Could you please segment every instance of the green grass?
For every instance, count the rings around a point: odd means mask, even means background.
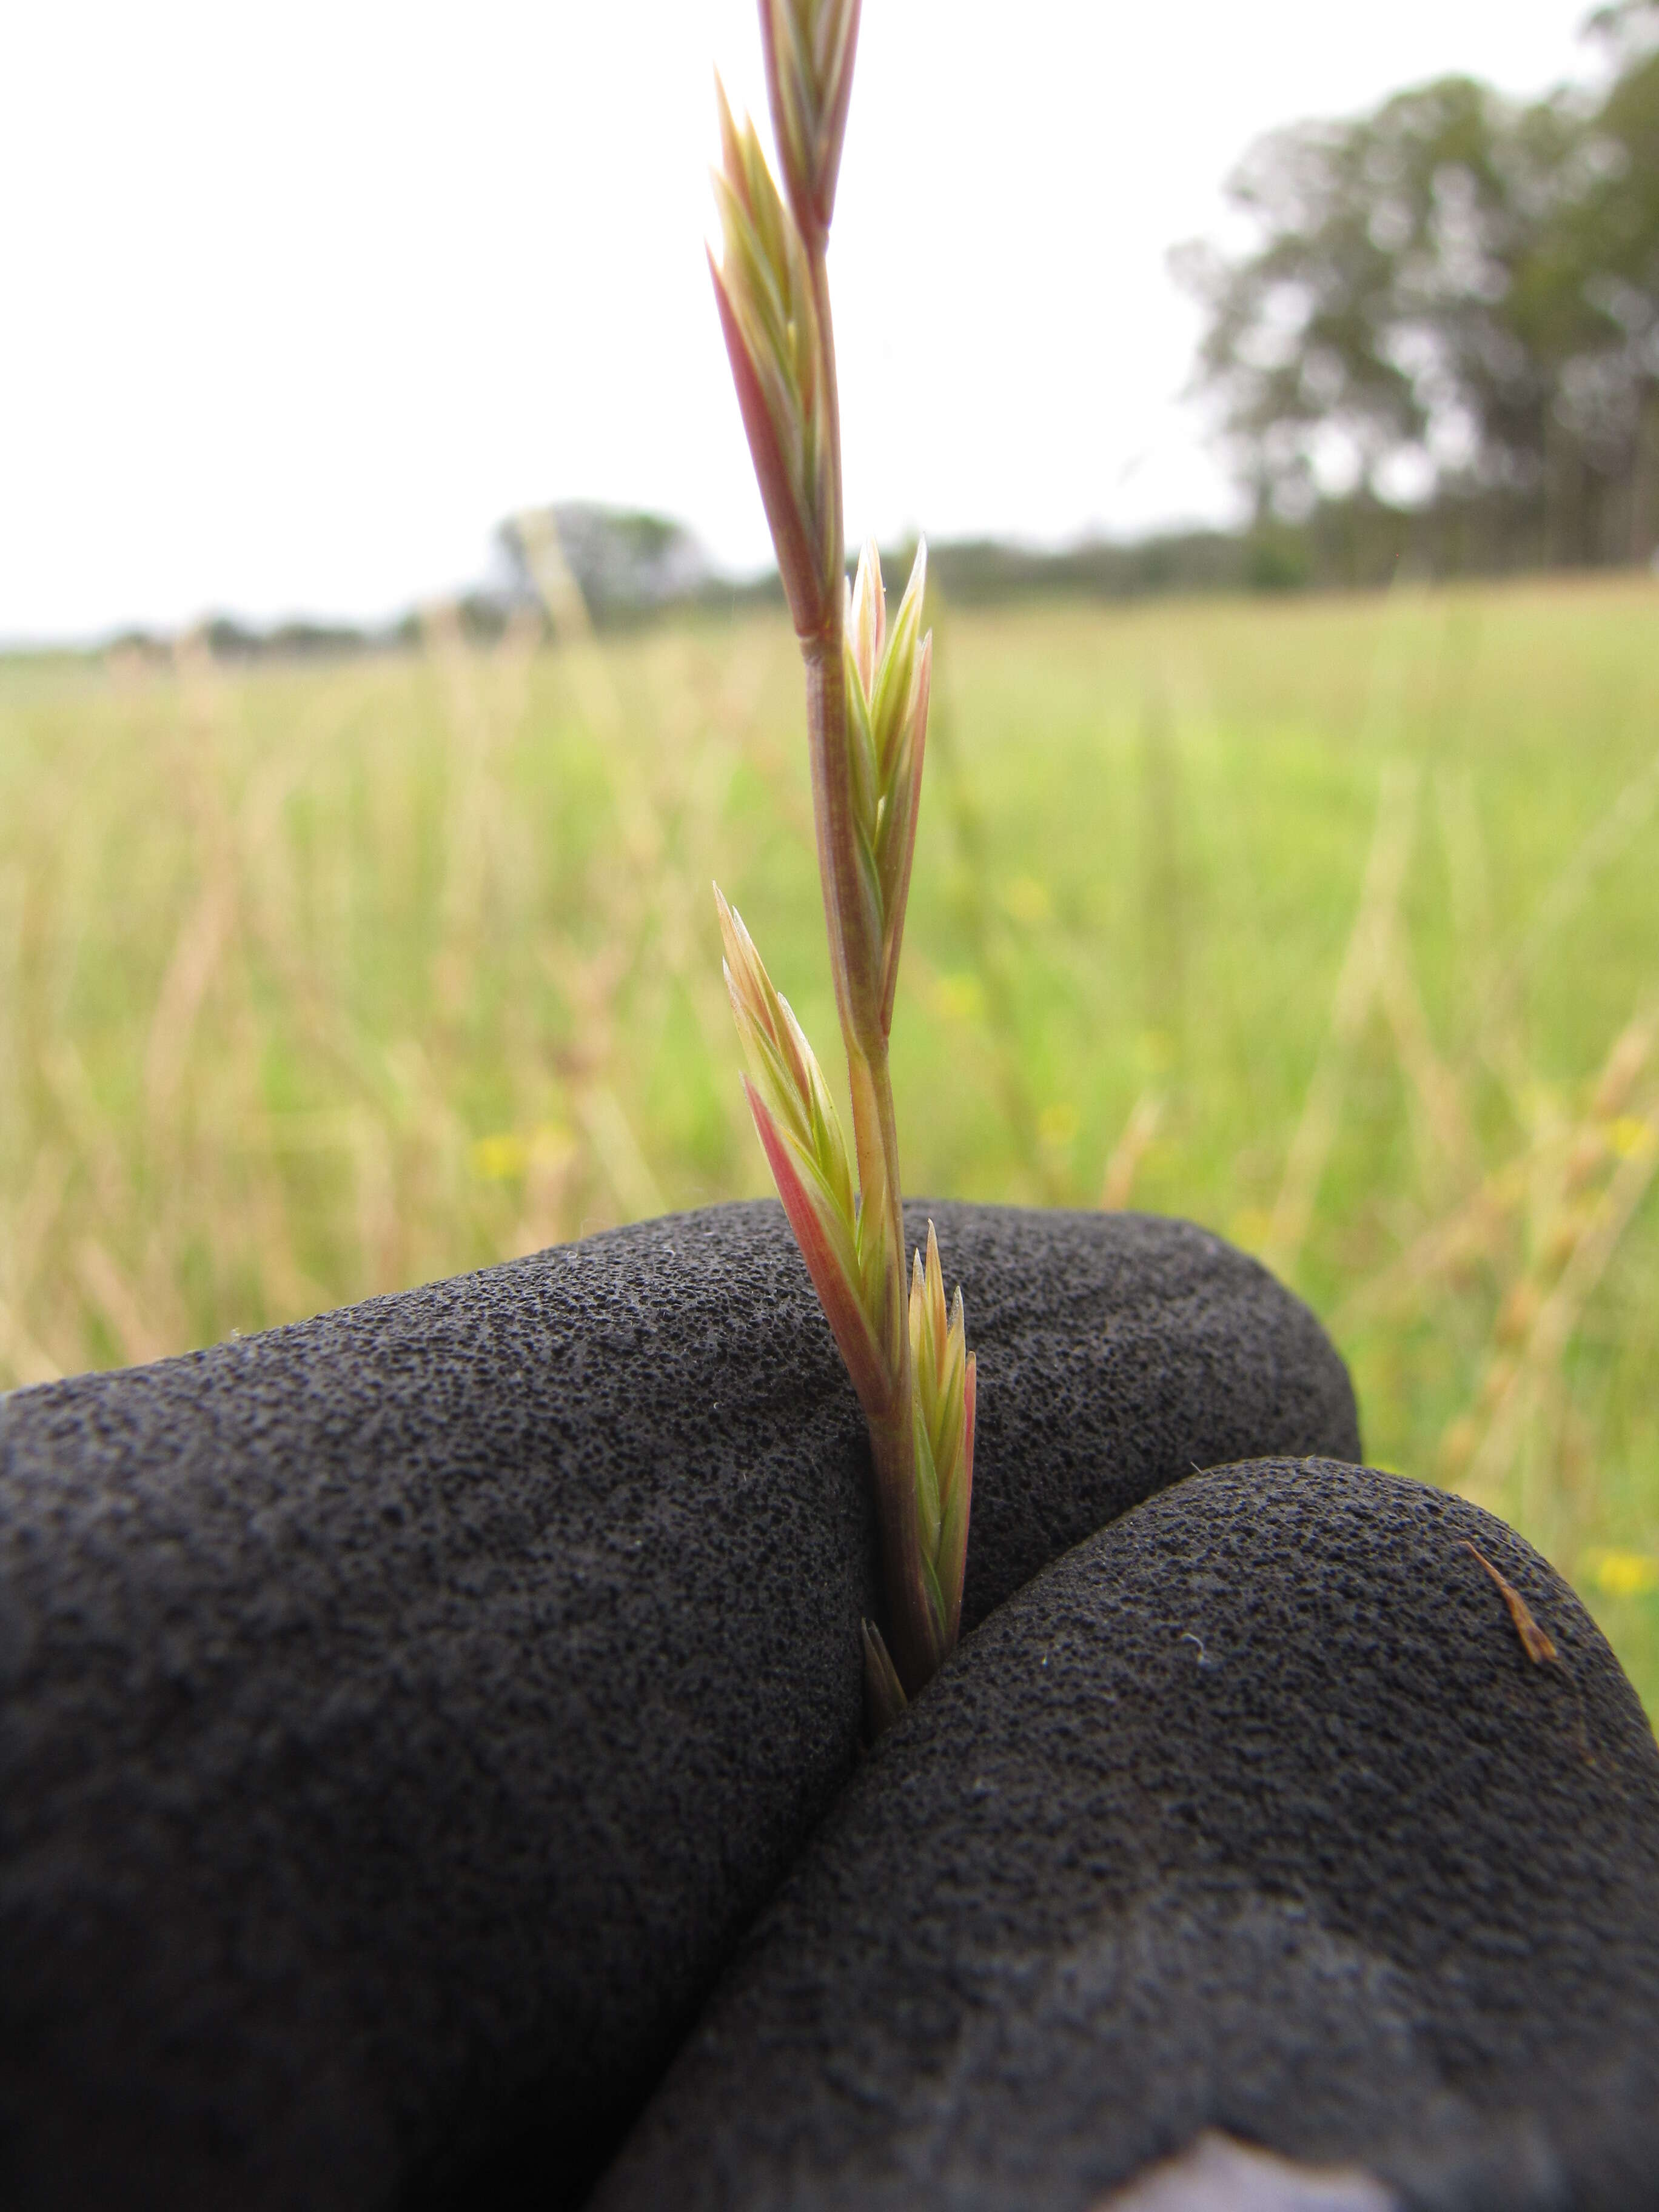
[[[913,1192],[1087,1206],[1111,1198],[1194,1217],[1267,1255],[1328,1318],[1355,1370],[1369,1454],[1380,1463],[1460,1483],[1512,1519],[1580,1583],[1650,1705],[1659,1709],[1659,586],[1632,580],[1361,597],[936,616],[936,702],[893,1056],[907,1184]],[[471,653],[440,630],[423,658],[234,674],[185,655],[173,668],[0,664],[0,1383],[183,1349],[651,1212],[768,1188],[740,1097],[709,880],[720,877],[829,1064],[837,1058],[811,842],[798,659],[781,623],[666,629],[604,647]]]

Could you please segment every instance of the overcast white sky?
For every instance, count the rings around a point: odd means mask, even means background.
[[[173,626],[208,611],[374,618],[482,574],[494,524],[520,506],[571,495],[646,505],[686,519],[724,563],[757,567],[769,554],[702,266],[716,62],[739,100],[763,108],[752,0],[473,0],[467,8],[350,0],[54,0],[9,9],[0,43],[0,639],[82,637],[135,623]],[[1182,393],[1198,324],[1165,268],[1170,244],[1220,226],[1223,179],[1255,136],[1286,119],[1350,111],[1425,76],[1463,69],[1528,94],[1590,67],[1575,33],[1589,0],[1392,0],[1362,10],[1318,0],[1200,0],[1151,9],[1097,0],[866,0],[832,260],[843,395],[849,533],[1004,532],[1044,542],[1226,513],[1228,495]]]

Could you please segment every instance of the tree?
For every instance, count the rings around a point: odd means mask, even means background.
[[[569,501],[513,518],[501,526],[496,538],[509,570],[514,595],[526,605],[539,605],[544,582],[536,574],[538,556],[551,544],[561,563],[580,592],[586,617],[600,627],[634,621],[694,599],[711,583],[713,572],[704,550],[684,524],[653,514]]]
[[[1586,466],[1625,491],[1626,551],[1633,558],[1651,558],[1659,538],[1659,7],[1651,0],[1628,0],[1593,17],[1591,29],[1613,50],[1617,70],[1607,96],[1586,122],[1579,146],[1583,182],[1563,210],[1519,307],[1536,347],[1556,369],[1555,418]]]
[[[1202,246],[1182,249],[1176,266],[1209,311],[1196,381],[1219,403],[1222,431],[1259,516],[1299,520],[1335,499],[1411,507],[1497,505],[1518,529],[1536,525],[1549,556],[1584,561],[1649,555],[1659,515],[1659,4],[1638,0],[1595,19],[1615,66],[1601,98],[1564,94],[1522,106],[1468,78],[1449,78],[1398,94],[1358,119],[1301,124],[1273,133],[1253,149],[1230,184],[1230,198],[1258,235],[1254,250],[1232,258]]]

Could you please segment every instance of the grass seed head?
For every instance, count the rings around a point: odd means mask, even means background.
[[[915,1384],[902,1262],[903,1233],[888,1043],[912,861],[931,679],[931,640],[921,633],[927,562],[921,551],[894,624],[888,626],[878,556],[867,547],[849,598],[843,571],[838,410],[825,256],[856,46],[860,0],[760,0],[767,78],[785,189],[780,193],[750,124],[739,125],[720,93],[720,164],[714,177],[722,243],[710,269],[739,404],[805,666],[815,822],[838,1010],[847,1050],[854,1146],[851,1159],[815,1058],[735,915],[720,901],[726,978],[750,1067],[745,1086],[769,1164],[868,1419],[894,1657],[883,1674],[879,1640],[866,1639],[872,1715],[890,1717],[888,1679],[912,1692],[929,1679],[956,1640],[971,1465],[973,1370],[962,1352],[961,1302],[946,1319],[935,1246],[920,1314],[932,1366],[924,1389]]]

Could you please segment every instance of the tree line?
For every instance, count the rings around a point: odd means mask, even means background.
[[[1586,22],[1605,62],[1601,85],[1517,102],[1468,77],[1449,77],[1400,93],[1360,117],[1276,129],[1251,149],[1227,187],[1253,243],[1233,254],[1198,242],[1176,250],[1174,266],[1206,310],[1195,379],[1249,503],[1242,531],[1191,530],[1040,553],[988,538],[933,544],[929,571],[946,596],[969,605],[1055,592],[1095,597],[1383,581],[1404,569],[1433,576],[1659,560],[1659,0],[1614,0]],[[459,597],[454,612],[469,635],[492,638],[544,605],[550,546],[598,627],[629,626],[677,608],[724,612],[781,600],[775,573],[743,583],[719,574],[684,526],[653,514],[568,502],[513,519],[498,532],[499,578]],[[201,635],[221,656],[328,653],[410,646],[422,634],[414,615],[375,631],[306,623],[265,630],[218,617]],[[135,635],[115,643],[160,650],[159,641]]]

